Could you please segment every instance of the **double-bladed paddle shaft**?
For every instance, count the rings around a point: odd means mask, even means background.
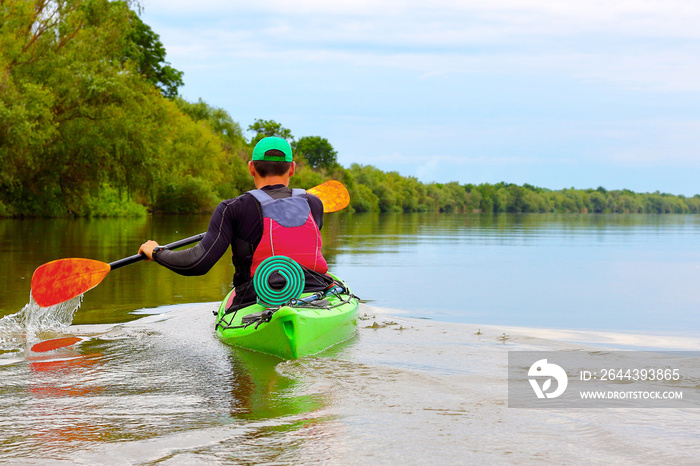
[[[173,242],[162,247],[168,249],[175,249],[191,244],[201,241],[205,235],[205,233],[200,233],[200,234],[187,238]],[[109,264],[111,270],[113,270],[145,259],[147,257],[142,254],[137,254],[132,256],[115,261]]]
[[[46,307],[58,304],[80,295],[97,286],[111,270],[125,266],[145,259],[144,255],[137,254],[108,264],[103,262],[89,259],[73,258],[61,259],[44,264],[37,268],[32,276],[31,285],[32,297],[39,306]],[[308,192],[317,196],[323,203],[325,212],[335,212],[343,209],[348,206],[350,199],[347,189],[338,181],[330,180],[308,190]],[[200,241],[204,237],[204,233],[168,244],[163,248],[174,249]]]

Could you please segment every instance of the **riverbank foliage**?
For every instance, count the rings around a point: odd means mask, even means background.
[[[700,194],[692,197],[678,196],[665,193],[637,193],[627,190],[607,190],[603,188],[581,190],[572,188],[559,190],[553,190],[536,187],[526,184],[521,186],[507,183],[483,184],[436,183],[424,184],[414,178],[401,176],[396,172],[385,173],[371,166],[352,165],[349,171],[355,184],[352,205],[356,211],[411,212],[437,211],[446,212],[524,213],[670,213],[700,213]]]
[[[291,186],[307,188],[334,177],[344,183],[351,192],[352,211],[410,212],[561,212],[700,213],[700,195],[689,198],[660,193],[642,194],[627,191],[567,189],[556,191],[526,185],[496,184],[422,183],[415,178],[355,164],[346,169],[337,163],[334,147],[322,136],[306,136],[296,140],[289,130],[273,120],[257,120],[247,128],[256,135],[247,141],[239,124],[224,110],[200,101],[190,103],[177,95],[184,75],[165,61],[165,50],[157,35],[138,18],[136,1],[82,0],[4,0],[0,2],[0,216],[143,216],[147,211],[167,213],[210,212],[221,199],[232,198],[254,187],[247,166],[254,145],[261,137],[275,135],[291,140],[299,166]]]
[[[119,214],[139,215],[147,208],[176,212],[209,210],[214,199],[220,197],[245,169],[246,144],[239,126],[223,111],[201,103],[188,103],[176,96],[177,87],[182,84],[182,73],[168,66],[160,39],[134,14],[132,2],[100,0],[6,0],[0,3],[0,207],[0,214],[23,216],[105,215],[110,209]]]

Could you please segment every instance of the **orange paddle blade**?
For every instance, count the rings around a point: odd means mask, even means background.
[[[83,339],[76,337],[63,337],[65,338],[60,338],[48,340],[37,343],[31,347],[31,351],[36,352],[45,352],[69,346],[81,341]]]
[[[37,268],[32,276],[31,285],[32,296],[37,304],[42,307],[52,306],[68,300],[86,292],[99,284],[111,269],[110,264],[90,259],[70,258],[53,261],[42,265]]]
[[[335,212],[343,209],[349,205],[350,199],[349,193],[343,184],[335,180],[330,180],[310,189],[306,191],[318,197],[323,203],[324,213]]]

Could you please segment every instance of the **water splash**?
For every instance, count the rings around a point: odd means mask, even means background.
[[[68,327],[72,324],[73,316],[82,304],[83,294],[62,303],[47,307],[42,307],[38,305],[30,294],[30,301],[19,312],[0,318],[0,351],[15,351],[23,349],[25,345],[49,338],[54,338],[68,332]]]

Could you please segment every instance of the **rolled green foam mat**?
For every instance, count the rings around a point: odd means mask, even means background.
[[[273,256],[264,260],[256,269],[253,281],[254,288],[260,302],[274,306],[278,306],[287,303],[292,299],[300,297],[305,285],[305,280],[303,271],[301,267],[297,262],[290,258],[285,256]],[[273,273],[277,273],[285,279],[285,285],[280,289],[273,288],[270,284],[269,280]]]

